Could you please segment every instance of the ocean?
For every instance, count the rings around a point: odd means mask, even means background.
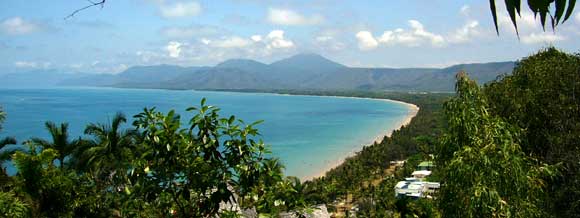
[[[44,127],[44,121],[68,122],[71,139],[83,136],[82,132],[87,124],[97,122],[106,123],[117,112],[123,112],[129,118],[142,111],[144,107],[155,107],[164,113],[174,108],[181,116],[183,121],[188,121],[192,114],[184,110],[191,106],[198,106],[202,98],[207,98],[207,104],[221,107],[220,115],[224,117],[234,115],[248,123],[260,120],[265,120],[258,127],[262,138],[272,151],[272,155],[280,158],[286,167],[286,175],[303,178],[318,174],[353,152],[362,149],[362,146],[371,144],[377,136],[393,130],[408,116],[410,109],[405,105],[399,103],[367,99],[345,98],[313,96],[300,96],[254,93],[216,92],[206,91],[190,91],[101,88],[44,88],[42,89],[0,89],[0,105],[7,114],[0,137],[13,136],[20,143],[31,137],[42,137],[48,139],[48,134]],[[5,164],[9,172],[14,172],[12,166]],[[131,125],[131,118],[125,126]]]

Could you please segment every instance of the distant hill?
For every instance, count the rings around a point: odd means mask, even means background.
[[[7,73],[0,75],[0,87],[7,88],[20,88],[27,87],[34,88],[51,87],[58,86],[61,81],[66,80],[71,80],[80,77],[78,74],[68,73],[55,70],[32,70],[34,71],[17,72]]]
[[[102,86],[136,88],[192,89],[214,89],[229,90],[252,89],[261,90],[284,89],[333,90],[378,90],[401,91],[454,91],[455,73],[464,70],[481,84],[491,81],[499,75],[512,72],[515,62],[504,62],[465,64],[456,65],[445,68],[352,68],[338,63],[316,54],[308,54],[300,54],[268,64],[248,59],[233,59],[225,61],[213,67],[184,67],[171,65],[139,66],[132,67],[118,74],[97,74],[80,76],[51,72],[58,76],[47,73],[40,74],[45,78],[35,78],[34,81],[40,80],[48,84],[74,86]],[[10,74],[0,76],[0,84],[13,84],[9,81],[15,80],[21,82],[25,82],[33,77],[28,74],[17,75]]]
[[[57,84],[63,86],[106,86],[123,87],[146,88],[153,87],[162,82],[178,78],[179,76],[207,68],[208,67],[184,67],[172,65],[156,65],[154,66],[137,66],[131,67],[124,71],[118,74],[91,74],[78,77],[63,79]]]

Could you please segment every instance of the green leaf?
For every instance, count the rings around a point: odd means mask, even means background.
[[[519,38],[519,33],[517,25],[516,10],[519,15],[520,1],[518,0],[505,0],[506,8],[507,9],[510,16],[510,18],[518,36]]]
[[[264,122],[264,120],[259,120],[254,122],[250,125],[252,126],[255,126],[260,124]]]
[[[567,0],[556,0],[555,2],[555,6],[556,10],[555,13],[555,18],[556,22],[554,23],[558,24],[560,21],[560,20],[564,14],[564,12],[566,8]],[[553,26],[554,28],[554,25]]]
[[[496,31],[496,32],[499,36],[499,30],[497,18],[497,13],[496,9],[495,0],[490,0],[490,7],[492,14],[493,19]]]
[[[575,7],[576,0],[569,0],[569,3],[568,8],[565,15],[563,22],[567,21],[572,14],[573,11]]]

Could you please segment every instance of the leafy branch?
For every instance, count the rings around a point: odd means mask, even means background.
[[[535,17],[540,16],[541,24],[545,32],[546,21],[548,17],[551,22],[552,29],[554,30],[556,26],[563,23],[569,19],[572,14],[575,7],[576,0],[528,0],[527,3],[531,11],[533,12]],[[516,34],[520,35],[519,34],[517,24],[517,17],[521,17],[521,0],[505,0],[505,5],[510,17],[510,19],[516,30]],[[490,0],[490,10],[491,10],[497,34],[499,35],[499,31],[498,22],[497,12],[495,0]]]

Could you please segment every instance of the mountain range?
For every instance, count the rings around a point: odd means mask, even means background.
[[[0,86],[28,86],[36,82],[49,86],[55,85],[62,86],[99,86],[133,88],[189,89],[208,90],[214,89],[227,90],[241,90],[245,89],[260,90],[288,89],[299,90],[379,90],[402,91],[453,91],[456,73],[463,70],[469,73],[470,77],[482,84],[494,79],[499,75],[512,72],[515,62],[500,62],[456,65],[444,68],[353,68],[335,62],[316,54],[307,53],[297,55],[268,64],[248,59],[230,59],[212,67],[184,67],[172,65],[140,66],[134,66],[118,74],[87,74],[60,73],[53,70],[48,72],[44,71],[23,72],[0,75]]]

